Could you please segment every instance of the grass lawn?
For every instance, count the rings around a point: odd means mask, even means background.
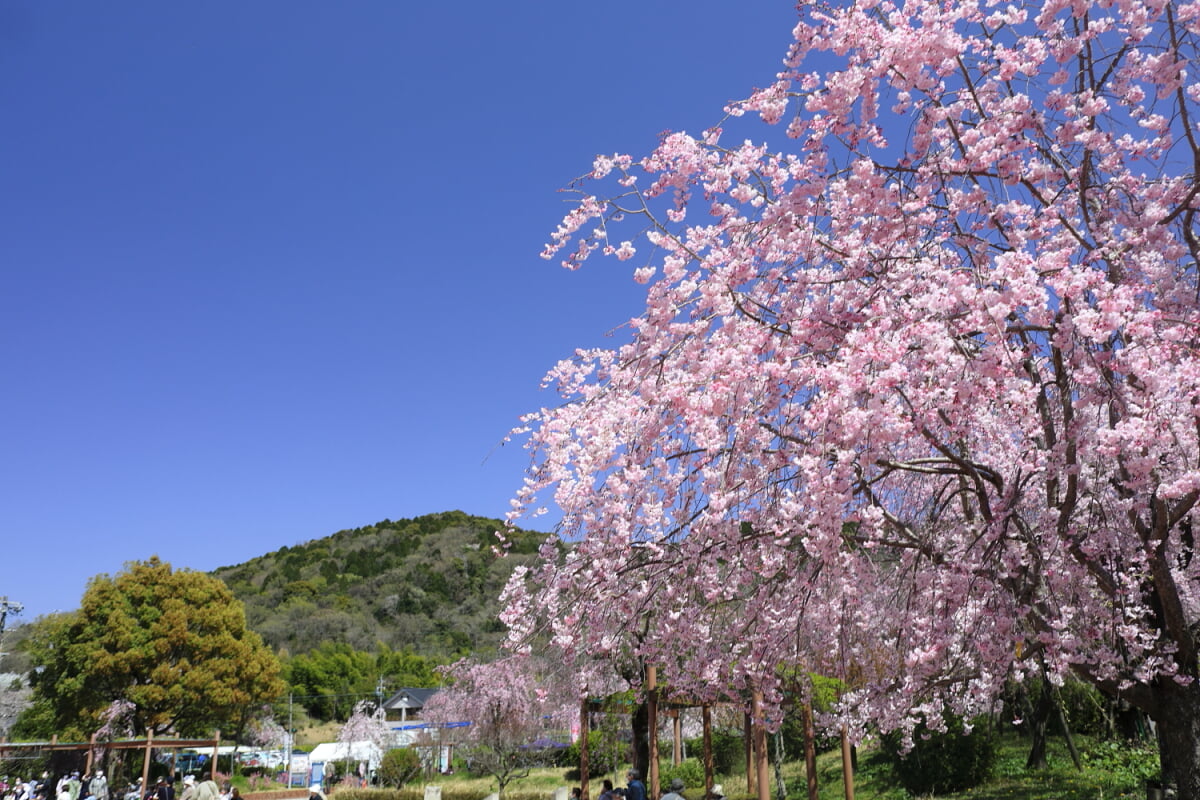
[[[1144,779],[1157,771],[1157,758],[1152,748],[1133,748],[1077,736],[1077,743],[1084,756],[1084,771],[1075,770],[1062,739],[1054,736],[1050,740],[1047,769],[1033,772],[1024,769],[1029,747],[1028,740],[1009,734],[998,741],[998,758],[990,781],[969,791],[937,796],[954,800],[1141,800],[1146,797]],[[909,794],[896,781],[886,757],[870,745],[859,748],[855,785],[855,800],[908,800]],[[557,787],[577,785],[564,779],[564,769],[538,769],[525,779],[510,784],[505,794],[514,800],[549,797]],[[818,779],[820,800],[839,800],[844,797],[840,752],[834,751],[818,755]],[[496,790],[493,778],[470,778],[460,773],[435,779],[452,798],[482,797]],[[783,774],[789,800],[807,800],[803,761],[785,763]],[[717,777],[730,800],[750,800],[744,773]],[[601,778],[614,776],[605,774],[591,781],[590,797],[599,796]],[[689,786],[684,795],[693,800],[700,800],[703,788]],[[622,767],[615,784],[624,784]]]
[[[998,755],[991,779],[983,785],[966,791],[938,796],[955,800],[1113,800],[1125,798],[1141,800],[1146,797],[1144,778],[1157,773],[1157,757],[1153,748],[1130,748],[1077,735],[1076,742],[1083,754],[1084,770],[1075,769],[1062,738],[1051,737],[1046,770],[1026,771],[1025,764],[1029,749],[1029,740],[1009,734],[998,741]],[[858,768],[855,775],[855,800],[906,800],[909,796],[894,778],[887,758],[874,747],[859,748]],[[829,752],[818,756],[818,781],[821,800],[836,800],[843,797],[841,752]],[[806,798],[803,763],[785,765],[784,774],[789,798]],[[745,789],[744,777],[738,786]]]

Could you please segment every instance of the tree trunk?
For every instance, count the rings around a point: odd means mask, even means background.
[[[1041,683],[1040,692],[1034,712],[1029,720],[1029,727],[1032,740],[1031,748],[1026,765],[1026,769],[1045,769],[1047,765],[1046,751],[1048,722],[1053,708],[1049,684],[1044,679]]]
[[[649,708],[647,702],[643,701],[635,705],[631,719],[632,747],[631,761],[643,780],[648,780],[650,759],[648,726],[649,722]]]
[[[784,751],[782,729],[776,731],[774,736],[775,742],[775,750],[774,769],[776,785],[776,800],[786,800],[787,794],[783,771],[783,766],[785,755]]]
[[[808,800],[818,800],[818,786],[816,768],[815,735],[813,721],[811,701],[806,701],[803,707],[805,765],[807,796]]]
[[[1083,768],[1081,758],[1068,723],[1059,691],[1055,688],[1053,691],[1053,703],[1055,712],[1060,725],[1071,757],[1076,770],[1082,772]]]
[[[1158,731],[1158,741],[1164,782],[1176,786],[1176,800],[1200,800],[1200,682],[1194,681],[1187,687],[1172,685],[1160,707],[1156,720]]]

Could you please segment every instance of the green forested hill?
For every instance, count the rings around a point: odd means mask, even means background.
[[[356,650],[375,651],[381,642],[394,650],[409,649],[424,656],[444,658],[468,652],[488,652],[496,647],[504,632],[497,619],[499,594],[515,566],[531,562],[546,533],[514,531],[508,556],[499,558],[492,550],[503,522],[452,511],[409,519],[387,520],[272,552],[239,565],[218,568],[215,572],[245,605],[248,622],[270,645],[294,655],[312,651],[323,642],[346,643]]]

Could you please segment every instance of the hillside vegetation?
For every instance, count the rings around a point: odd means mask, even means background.
[[[498,597],[514,567],[531,563],[546,534],[519,530],[511,534],[512,547],[504,558],[492,551],[502,521],[451,511],[409,519],[387,520],[272,552],[238,565],[219,568],[212,573],[223,580],[245,605],[248,624],[276,649],[294,655],[314,651],[324,642],[344,643],[357,650],[375,651],[379,645],[444,658],[467,653],[486,654],[497,646],[504,632],[498,620]]]

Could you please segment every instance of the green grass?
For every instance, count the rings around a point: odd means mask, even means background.
[[[1145,779],[1157,773],[1157,756],[1152,748],[1126,746],[1076,737],[1084,758],[1084,768],[1081,772],[1074,767],[1062,739],[1051,737],[1046,770],[1031,771],[1024,768],[1030,745],[1027,739],[1009,735],[998,740],[998,757],[991,779],[983,785],[961,792],[936,796],[950,800],[1139,800],[1145,797]],[[855,780],[855,800],[906,800],[910,796],[895,780],[886,757],[872,746],[860,748]],[[818,759],[818,781],[821,800],[838,800],[843,797],[841,752],[823,753]],[[803,764],[787,765],[784,772],[789,798],[806,798]]]
[[[1084,771],[1075,770],[1061,738],[1051,737],[1046,770],[1030,771],[1025,769],[1029,740],[1010,735],[999,738],[997,763],[989,782],[968,791],[936,796],[941,800],[1140,800],[1145,797],[1145,779],[1157,773],[1157,756],[1152,746],[1137,747],[1076,737],[1084,758]],[[886,757],[869,744],[859,748],[858,763],[854,778],[856,800],[909,800],[909,795],[895,780]],[[511,783],[505,793],[510,800],[547,800],[558,787],[578,785],[564,778],[565,769],[535,769],[528,778]],[[487,777],[474,778],[458,773],[433,780],[444,787],[444,798],[451,800],[477,800],[496,790],[494,780]],[[840,751],[819,754],[817,765],[819,797],[823,800],[841,800],[844,796]],[[783,774],[789,800],[807,800],[803,760],[784,764]],[[748,791],[745,774],[716,776],[716,782],[722,784],[729,800],[754,800]],[[590,798],[599,796],[601,775],[590,782]],[[689,786],[685,796],[700,800],[703,788]],[[419,781],[410,790],[414,800],[423,782]],[[772,769],[772,799],[775,789]]]

